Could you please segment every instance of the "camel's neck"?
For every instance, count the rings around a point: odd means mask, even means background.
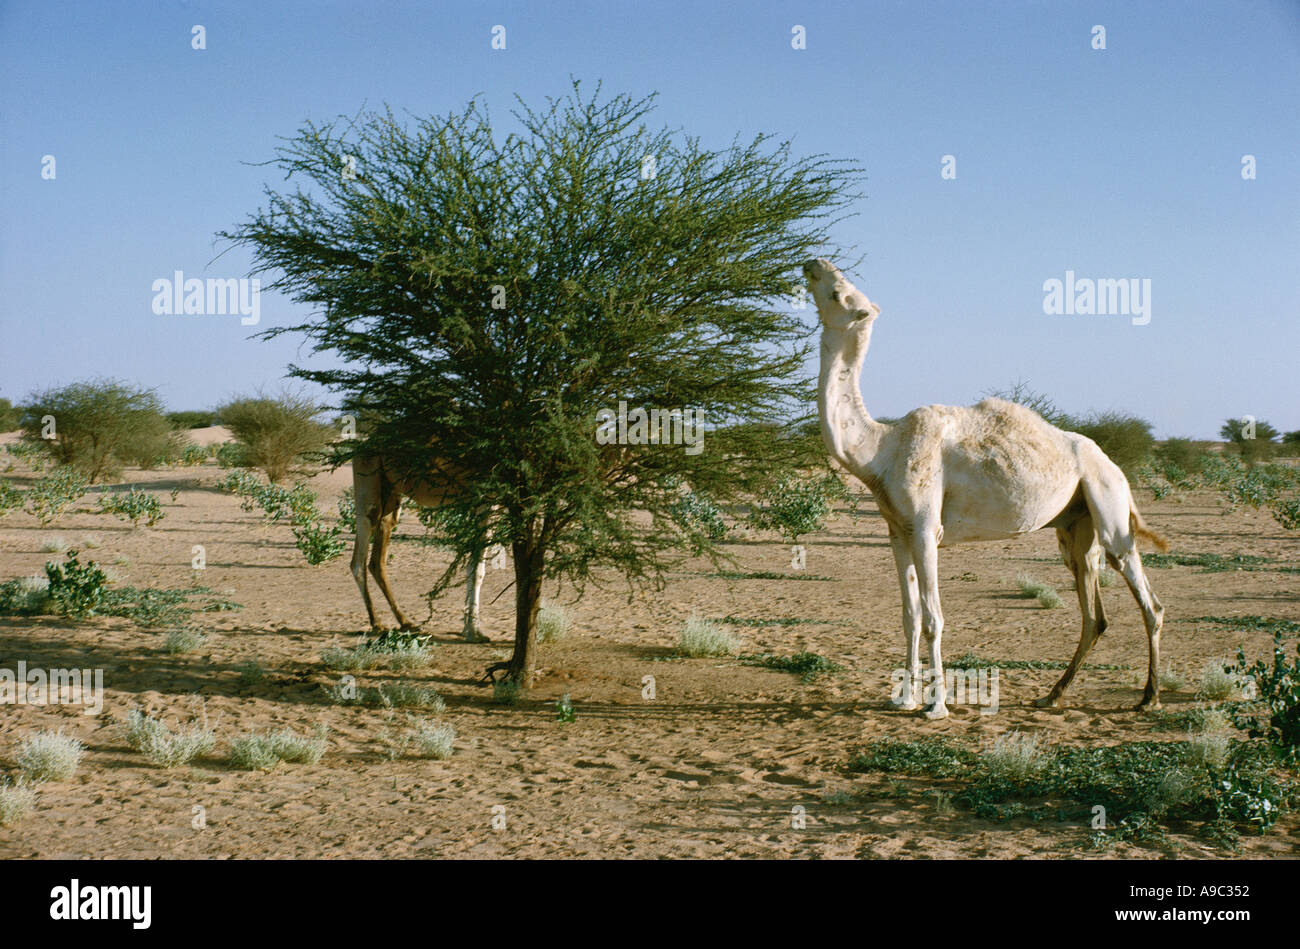
[[[889,427],[872,419],[865,408],[860,391],[861,367],[869,345],[872,326],[868,325],[857,331],[834,331],[824,328],[821,340],[821,363],[819,393],[819,412],[823,436],[832,457],[851,472],[861,477],[861,472],[869,466],[876,455],[880,441]]]

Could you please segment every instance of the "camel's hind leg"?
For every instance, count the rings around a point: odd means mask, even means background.
[[[379,631],[380,627],[368,588],[366,570],[366,560],[371,538],[377,526],[379,513],[377,505],[371,504],[366,494],[367,486],[362,478],[355,478],[354,483],[354,495],[356,499],[356,516],[354,546],[350,568],[362,596],[372,631]]]
[[[1149,643],[1148,678],[1142,699],[1137,708],[1159,708],[1159,649],[1164,610],[1146,578],[1136,543],[1135,530],[1136,516],[1133,511],[1129,486],[1118,468],[1111,464],[1112,471],[1102,471],[1094,482],[1084,481],[1083,487],[1107,561],[1123,576],[1142,613]]]
[[[414,630],[419,628],[418,624],[411,621],[402,611],[396,602],[390,587],[386,570],[386,556],[392,533],[398,519],[401,497],[395,494],[386,503],[385,510],[380,518],[370,559],[370,570],[386,599],[402,630]]]
[[[896,561],[903,608],[903,621],[906,651],[906,664],[901,694],[893,699],[897,707],[904,710],[914,710],[920,708],[920,697],[922,689],[919,644],[921,632],[921,611],[917,578],[911,551],[906,540],[902,538],[891,528],[890,539]]]
[[[1062,559],[1075,577],[1077,594],[1082,616],[1082,630],[1079,644],[1069,666],[1047,696],[1032,703],[1039,707],[1055,707],[1094,645],[1107,627],[1101,603],[1099,581],[1102,551],[1091,516],[1086,514],[1067,529],[1057,529]]]

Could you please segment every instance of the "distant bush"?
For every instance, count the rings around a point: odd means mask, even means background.
[[[308,398],[285,393],[273,398],[262,396],[236,399],[220,407],[218,413],[220,420],[248,450],[250,465],[262,469],[271,482],[278,483],[311,454],[322,451],[334,437],[333,429],[317,420],[324,409]]]
[[[1269,460],[1274,454],[1278,446],[1274,441],[1281,435],[1271,424],[1263,420],[1256,420],[1253,425],[1253,432],[1245,419],[1227,419],[1220,430],[1220,435],[1229,442],[1230,449],[1249,465]]]
[[[172,427],[179,430],[197,429],[211,426],[216,413],[209,411],[178,411],[166,413],[165,417]]]
[[[13,511],[22,509],[25,503],[24,492],[6,482],[0,482],[0,518]]]
[[[1026,381],[1019,380],[1006,389],[988,390],[984,395],[1005,400],[1029,408],[1051,424],[1058,425],[1065,417],[1051,398],[1044,394],[1031,389]]]
[[[545,602],[539,608],[536,626],[536,639],[537,643],[561,641],[567,634],[571,621],[568,611],[562,605]]]
[[[241,469],[250,467],[253,463],[250,449],[245,445],[236,441],[227,441],[219,444],[212,451],[212,455],[220,467]]]
[[[21,415],[21,408],[14,406],[8,398],[0,398],[0,432],[10,432],[18,429]]]
[[[1204,467],[1209,453],[1198,443],[1187,438],[1170,438],[1157,445],[1154,450],[1156,468],[1170,483],[1182,486],[1190,486],[1191,480],[1199,476]]]
[[[1065,416],[1056,424],[1063,429],[1083,435],[1093,440],[1111,460],[1123,470],[1131,479],[1135,477],[1139,467],[1151,457],[1155,446],[1151,423],[1135,416],[1113,411],[1104,411],[1081,417]]]
[[[128,713],[127,742],[130,747],[140,752],[152,763],[164,768],[170,768],[189,763],[193,759],[210,753],[216,745],[214,732],[204,724],[193,726],[174,732],[162,722],[134,708]]]
[[[65,735],[60,731],[45,730],[23,739],[15,761],[24,779],[30,782],[52,781],[57,782],[67,781],[74,775],[85,753],[85,745],[79,740]]]
[[[43,445],[58,463],[75,467],[93,483],[116,474],[127,463],[150,465],[165,453],[172,438],[172,429],[162,412],[162,404],[154,391],[109,380],[77,383],[33,395],[22,411],[20,424],[27,442]],[[43,439],[46,416],[54,418],[54,439]]]

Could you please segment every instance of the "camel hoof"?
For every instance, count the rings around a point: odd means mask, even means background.
[[[1058,706],[1059,698],[1049,695],[1042,698],[1036,699],[1031,702],[1033,707],[1042,708],[1054,708]]]
[[[924,714],[926,718],[933,721],[946,719],[950,714],[946,706],[939,706],[927,710]]]

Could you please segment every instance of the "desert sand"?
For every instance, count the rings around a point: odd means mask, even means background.
[[[319,661],[322,649],[352,644],[365,628],[362,604],[344,557],[318,567],[306,565],[285,525],[269,527],[212,486],[224,472],[211,466],[127,472],[124,481],[161,495],[167,517],[141,530],[91,511],[94,491],[57,524],[44,529],[22,511],[0,520],[0,580],[36,573],[58,556],[41,549],[56,534],[135,586],[182,587],[191,583],[191,545],[207,548],[201,582],[242,605],[240,611],[194,615],[210,634],[199,652],[172,656],[162,649],[167,630],[144,630],[125,618],[0,618],[0,667],[103,668],[107,698],[98,717],[69,706],[11,706],[0,719],[0,758],[10,758],[22,735],[56,727],[85,741],[89,752],[72,781],[42,786],[34,813],[0,832],[0,857],[144,858],[729,857],[779,858],[1224,856],[1191,828],[1175,829],[1164,842],[1089,850],[1086,825],[1060,822],[990,821],[936,807],[934,791],[952,783],[845,772],[851,749],[875,737],[974,736],[984,743],[1014,728],[1070,745],[1181,737],[1134,710],[1147,651],[1138,612],[1122,582],[1101,591],[1111,625],[1088,661],[1132,668],[1082,671],[1058,710],[1029,707],[1056,680],[1057,670],[1001,670],[998,714],[958,705],[942,723],[889,707],[890,674],[904,658],[897,585],[884,523],[868,500],[856,522],[842,509],[824,532],[806,537],[806,574],[829,580],[720,579],[705,560],[675,573],[664,590],[628,597],[622,578],[607,574],[604,589],[547,588],[548,599],[568,606],[574,621],[564,641],[540,646],[540,679],[517,706],[494,705],[481,672],[508,652],[514,624],[510,569],[489,571],[483,588],[483,626],[494,643],[462,644],[459,586],[435,602],[425,630],[436,637],[432,666],[411,672],[359,672],[363,685],[398,677],[438,688],[458,737],[450,760],[386,757],[383,710],[334,705],[323,690],[339,678]],[[1051,530],[1018,539],[941,550],[945,658],[1065,660],[1078,643],[1078,607]],[[1189,685],[1163,695],[1166,710],[1189,707],[1200,667],[1244,644],[1250,658],[1266,654],[1269,636],[1192,620],[1241,613],[1300,620],[1300,576],[1267,569],[1210,574],[1177,565],[1148,571],[1167,610],[1163,654]],[[1223,513],[1218,495],[1202,491],[1156,501],[1138,493],[1145,518],[1181,552],[1248,553],[1295,565],[1297,543],[1264,512]],[[804,619],[798,626],[734,627],[745,652],[819,652],[845,671],[804,685],[798,676],[723,659],[678,659],[671,654],[682,624],[691,616]],[[201,703],[219,735],[214,755],[169,771],[152,765],[125,743],[123,724],[132,707],[185,721]],[[268,773],[234,771],[223,760],[232,737],[285,725],[305,734],[320,723],[330,727],[329,749],[318,765],[282,764]],[[389,568],[400,603],[422,619],[422,595],[450,558],[435,547],[397,540]],[[740,572],[791,571],[791,548],[772,535],[747,534],[726,545]],[[1243,857],[1295,856],[1300,849],[1300,822],[1291,815],[1266,836],[1242,836]],[[1014,596],[1016,576],[1027,573],[1058,586],[1066,606],[1053,610]],[[351,480],[346,468],[311,479],[327,511]],[[243,687],[236,668],[253,659],[267,668],[265,681]],[[573,723],[558,722],[554,703],[567,692],[577,713]],[[398,534],[417,537],[424,531],[408,513]],[[806,827],[791,827],[796,805],[806,811]],[[654,676],[655,699],[642,697],[645,676]]]

